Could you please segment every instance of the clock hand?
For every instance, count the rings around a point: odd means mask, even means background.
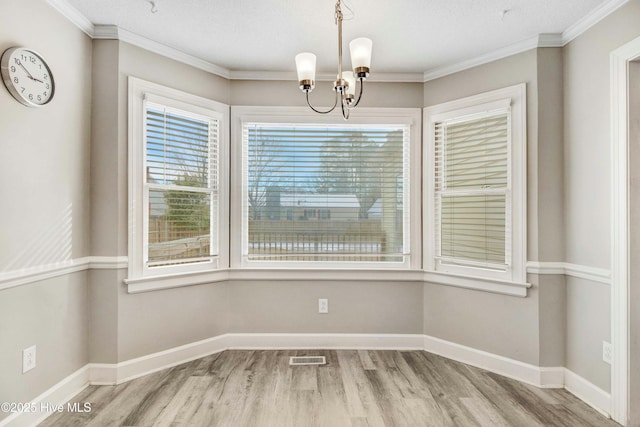
[[[35,80],[31,73],[27,70],[25,66],[20,62],[19,64],[25,71],[28,75],[29,78],[33,80]]]

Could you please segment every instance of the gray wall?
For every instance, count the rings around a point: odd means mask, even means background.
[[[118,123],[118,73],[119,63],[118,50],[119,42],[110,40],[94,40],[93,45],[93,58],[92,65],[93,75],[92,96],[91,172],[91,254],[95,256],[127,255],[127,236],[116,231],[116,224],[122,221],[120,212],[127,207],[128,201],[118,198],[118,191],[122,182],[126,183],[126,150],[121,154],[118,144],[119,126],[126,128],[126,122]],[[125,159],[124,164],[120,164],[123,154]]]
[[[11,226],[1,228],[0,271],[16,270],[89,255],[89,200],[88,195],[91,81],[91,40],[42,1],[27,0],[18,2],[3,2],[0,11],[0,51],[15,46],[24,46],[38,51],[49,63],[58,87],[51,104],[41,108],[26,107],[16,101],[3,86],[0,90],[0,140],[2,144],[2,155],[0,159],[0,194],[14,202],[0,212],[0,222]],[[28,19],[30,24],[25,26],[22,19]]]
[[[422,333],[422,284],[387,282],[317,282],[311,281],[287,281],[261,282],[234,281],[229,283],[230,311],[230,326],[232,332],[315,333],[392,333],[401,334]],[[294,81],[244,81],[232,80],[231,85],[231,105],[274,106],[301,106],[306,105],[304,96]],[[366,82],[362,107],[423,107],[422,83],[384,83]],[[332,82],[319,82],[310,97],[313,104],[323,108],[333,104]],[[330,313],[322,315],[317,313],[318,298],[329,298]]]
[[[305,96],[296,83],[291,81],[263,81],[231,80],[231,105],[238,106],[306,106]],[[419,108],[423,106],[423,83],[386,83],[365,81],[363,96],[360,106],[365,107],[415,107]],[[323,81],[317,82],[316,87],[310,95],[310,102],[316,107],[324,109],[333,105],[335,93],[332,88],[332,82]]]
[[[84,366],[89,362],[88,347],[86,340],[88,335],[87,272],[80,272],[1,291],[0,300],[0,402],[29,402],[46,390]],[[22,375],[22,350],[36,344],[36,368]],[[10,414],[0,412],[0,420]]]
[[[95,213],[92,219],[92,246],[95,255],[110,256],[127,256],[128,204],[127,161],[128,139],[128,77],[133,76],[225,103],[229,103],[229,82],[211,74],[119,41],[98,39],[94,43],[94,67],[95,73],[93,117],[94,125],[91,185],[95,192],[94,203],[104,211]],[[92,362],[115,363],[222,334],[228,330],[227,311],[227,284],[203,285],[135,295],[128,294],[123,279],[127,278],[127,269],[92,271],[89,295],[92,331],[97,332],[88,339]]]
[[[560,114],[562,71],[562,53],[560,49],[535,49],[428,82],[424,86],[424,105],[429,106],[521,83],[527,83],[527,236],[529,260],[547,259],[557,261],[559,256],[556,245],[562,233],[562,222],[552,215],[562,211],[562,192],[556,189],[562,182],[561,162],[553,157],[561,150],[562,120],[551,113]],[[424,332],[429,335],[537,365],[554,366],[562,365],[564,361],[564,331],[563,298],[556,297],[564,295],[564,281],[558,277],[529,275],[528,280],[534,285],[526,299],[427,284],[424,293]],[[552,104],[550,112],[540,103],[540,99]],[[541,320],[541,313],[553,313],[550,319]],[[541,337],[549,341],[542,345]],[[551,163],[540,160],[552,159]],[[552,214],[543,214],[548,209]]]
[[[528,259],[532,261],[555,262],[564,260],[564,217],[563,154],[563,50],[559,48],[537,48],[537,84],[538,88],[537,117],[537,136],[537,147],[529,146],[529,180],[528,184],[529,200],[528,220],[531,225],[529,229],[529,248]],[[565,313],[566,303],[565,276],[540,276],[530,275],[530,279],[538,288],[539,365],[544,366],[565,366],[566,317]]]
[[[602,340],[610,341],[610,287],[605,284],[590,281],[573,277],[567,277],[566,304],[566,367],[570,370],[606,391],[610,391],[610,366],[602,361]]]
[[[422,283],[364,282],[319,282],[310,280],[304,282],[284,281],[254,282],[238,281],[230,282],[230,332],[247,333],[272,332],[293,333],[360,333],[421,334],[423,313],[422,298]],[[318,298],[329,298],[329,314],[318,314]]]
[[[91,39],[41,0],[23,0],[0,2],[0,52],[12,46],[25,46],[38,51],[50,64],[58,88],[52,103],[42,108],[30,108],[16,102],[4,87],[0,88],[0,188],[3,200],[0,218],[0,272],[6,272],[89,256],[89,159],[91,80]],[[86,364],[89,360],[86,339],[88,332],[87,273],[80,272],[0,291],[0,402],[27,402]],[[22,375],[22,350],[35,344],[37,348],[37,367]],[[0,419],[8,415],[0,412]]]
[[[507,296],[460,288],[428,284],[424,284],[424,334],[535,365],[539,364],[538,291],[537,286],[529,290],[529,296],[525,298]]]
[[[609,56],[611,51],[640,35],[640,28],[637,24],[640,17],[640,1],[635,0],[627,4],[568,44],[564,49],[564,104],[565,124],[564,129],[565,151],[564,161],[565,184],[566,262],[594,267],[609,268],[610,258],[610,148],[610,95]]]
[[[610,269],[610,184],[610,93],[609,56],[611,51],[640,35],[640,1],[633,0],[565,46],[564,51],[564,148],[565,240],[566,253],[565,261],[590,267]],[[610,341],[610,290],[608,286],[570,277],[567,281],[567,368],[607,391],[610,391],[610,366],[602,361],[602,341]]]

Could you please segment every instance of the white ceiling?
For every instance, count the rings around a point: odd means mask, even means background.
[[[151,13],[151,4],[146,0],[65,0],[96,25],[113,25],[232,71],[295,71],[294,55],[308,50],[317,54],[318,72],[331,72],[337,68],[337,31],[333,17],[335,0],[155,0],[158,11]],[[344,21],[345,63],[350,64],[347,43],[355,37],[365,36],[373,39],[372,77],[377,73],[426,73],[476,58],[546,33],[562,33],[613,0],[347,0],[346,4],[354,11],[352,19]],[[345,16],[349,14],[344,5]]]

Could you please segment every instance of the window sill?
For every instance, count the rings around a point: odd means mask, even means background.
[[[426,283],[436,284],[463,288],[519,297],[527,297],[528,290],[532,285],[528,283],[513,282],[473,276],[456,275],[454,274],[431,271],[424,271],[423,281]]]
[[[229,270],[225,269],[222,270],[193,272],[158,276],[151,276],[123,280],[128,286],[128,293],[138,293],[166,289],[188,286],[221,282],[229,280]]]
[[[228,281],[354,281],[377,282],[421,282],[449,286],[520,297],[526,297],[531,284],[525,283],[510,282],[474,277],[456,275],[412,269],[375,270],[369,269],[307,269],[237,268],[212,271],[130,279],[125,280],[129,293],[137,293],[188,286],[223,282]]]

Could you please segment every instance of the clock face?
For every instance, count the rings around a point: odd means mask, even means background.
[[[1,70],[3,81],[5,85],[14,98],[23,104],[29,106],[41,106],[46,104],[52,100],[55,88],[54,80],[51,72],[47,64],[40,55],[28,49],[17,47],[7,49],[3,54],[1,61]]]

